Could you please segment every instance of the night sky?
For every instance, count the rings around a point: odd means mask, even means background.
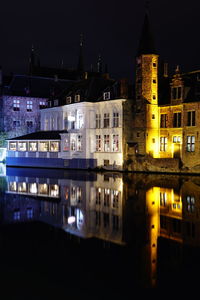
[[[12,73],[25,74],[28,69],[28,60],[32,43],[39,56],[41,65],[55,67],[60,67],[63,59],[65,68],[73,68],[77,66],[79,50],[79,38],[82,32],[84,36],[84,63],[86,69],[96,68],[97,58],[100,53],[104,63],[107,63],[109,72],[113,78],[121,78],[126,77],[132,80],[134,72],[134,62],[144,17],[145,5],[145,0],[75,0],[71,1],[67,0],[48,1],[44,0],[1,0],[1,16],[0,20],[1,36],[0,60],[4,73]],[[199,32],[199,22],[200,0],[185,1],[177,0],[151,0],[150,5],[150,16],[157,49],[161,58],[167,61],[173,71],[178,64],[182,72],[200,69],[199,55],[200,51]]]

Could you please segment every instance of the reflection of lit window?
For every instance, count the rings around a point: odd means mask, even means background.
[[[16,142],[9,142],[9,150],[12,151],[16,151],[17,147],[16,146]]]
[[[165,192],[160,192],[160,205],[162,206],[166,206],[167,200],[167,193]]]
[[[59,196],[59,186],[56,184],[52,185],[50,185],[50,196],[57,197]]]
[[[20,211],[19,210],[15,210],[13,215],[13,219],[16,220],[20,220]]]
[[[29,192],[33,194],[36,194],[37,192],[37,184],[35,183],[30,183],[29,186]]]
[[[28,219],[32,219],[33,217],[33,209],[31,208],[27,208],[27,217]]]
[[[77,201],[80,202],[81,202],[82,195],[82,191],[81,187],[77,187]]]
[[[78,135],[77,138],[77,151],[82,151],[82,135]]]
[[[25,142],[18,142],[18,150],[21,151],[26,151],[27,149],[27,143]]]
[[[63,151],[69,151],[69,139],[68,138],[64,140]]]
[[[19,182],[18,185],[18,192],[26,192],[27,191],[26,182]]]
[[[49,142],[39,142],[39,151],[45,152],[49,151]]]
[[[50,151],[54,152],[58,152],[59,150],[59,142],[57,142],[51,141],[50,144]]]
[[[29,142],[29,151],[37,151],[37,142]]]
[[[71,151],[75,151],[76,149],[76,142],[75,138],[71,138]]]
[[[77,228],[80,229],[81,229],[81,228],[83,225],[84,217],[82,211],[79,209],[77,209],[77,215],[76,213],[77,217]]]
[[[119,196],[119,191],[115,190],[113,192],[113,208],[118,208]]]
[[[187,211],[190,212],[194,212],[195,206],[195,198],[192,196],[187,196],[186,201],[187,199]]]
[[[105,188],[104,191],[104,206],[109,206],[110,191],[110,190]]]
[[[15,182],[11,182],[10,181],[9,186],[10,191],[17,191],[17,183]]]
[[[101,188],[96,188],[96,204],[100,204],[101,202]]]
[[[44,195],[48,194],[48,186],[45,182],[44,184],[38,184],[38,193],[41,194],[46,194]]]

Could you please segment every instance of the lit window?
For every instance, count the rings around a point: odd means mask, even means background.
[[[42,195],[48,195],[48,185],[45,183],[41,184],[38,184],[38,193]]]
[[[59,195],[59,186],[56,184],[52,185],[50,185],[50,196],[54,197],[58,197]]]
[[[20,109],[20,100],[18,100],[14,99],[13,102],[13,110],[15,111],[19,111]]]
[[[75,102],[80,102],[80,95],[78,94],[76,95],[75,96]]]
[[[31,101],[27,101],[27,112],[31,112],[33,107],[33,102]]]
[[[101,114],[96,114],[96,128],[101,128]]]
[[[119,135],[113,135],[113,150],[112,148],[113,152],[115,152],[119,151]]]
[[[113,127],[119,127],[119,113],[118,112],[114,112],[113,115]]]
[[[12,151],[16,151],[17,149],[17,143],[15,142],[9,142],[9,150]]]
[[[96,150],[97,152],[101,151],[101,135],[96,135]]]
[[[35,183],[30,183],[29,186],[29,192],[32,194],[37,194],[37,184]]]
[[[83,118],[83,114],[82,113],[78,113],[77,122],[77,128],[79,129],[83,128],[83,123],[84,125]]]
[[[161,137],[160,140],[160,151],[164,152],[167,151],[167,137]]]
[[[187,126],[195,126],[195,111],[188,111],[187,114]]]
[[[108,128],[109,126],[109,113],[105,113],[104,116],[104,128]]]
[[[173,143],[180,143],[181,141],[181,137],[179,136],[173,136]]]
[[[78,135],[77,138],[77,151],[82,151],[82,135]]]
[[[71,151],[75,151],[76,149],[76,141],[75,137],[72,137],[71,139],[71,143],[70,147]]]
[[[18,151],[26,151],[27,149],[27,143],[25,142],[18,142]]]
[[[37,146],[38,146],[37,142],[29,142],[29,151],[37,151]]]
[[[39,103],[39,107],[40,109],[45,108],[46,108],[46,102],[44,101],[40,101]]]
[[[191,213],[194,212],[195,206],[195,198],[192,196],[187,196],[186,200],[187,202],[187,211]]]
[[[17,191],[17,183],[15,182],[10,182],[9,185],[9,190],[15,192]]]
[[[53,152],[58,152],[59,150],[59,144],[61,143],[54,141],[56,142],[52,141],[50,143],[50,151]]]
[[[13,219],[16,220],[20,220],[20,211],[19,210],[15,210],[13,215]]]
[[[18,185],[18,192],[23,193],[25,193],[27,190],[26,182],[19,182]]]
[[[104,151],[108,152],[109,150],[110,152],[110,139],[109,135],[104,135]]]
[[[195,150],[195,136],[187,136],[187,151],[190,152],[194,152]]]
[[[72,114],[68,116],[69,129],[75,129],[75,116]]]
[[[167,202],[167,193],[165,192],[160,192],[160,205],[162,206],[166,206]]]
[[[66,103],[69,104],[71,103],[71,97],[66,97]]]
[[[49,142],[47,141],[43,142],[39,142],[39,151],[44,152],[50,151],[49,150]]]
[[[110,92],[104,92],[103,95],[103,99],[105,100],[109,100],[110,98]]]

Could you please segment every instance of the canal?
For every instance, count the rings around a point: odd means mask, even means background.
[[[5,289],[9,299],[43,299],[53,295],[57,298],[70,296],[73,300],[88,297],[95,299],[101,299],[106,296],[128,298],[133,289],[147,289],[166,288],[166,281],[169,290],[180,285],[186,288],[198,284],[196,274],[200,266],[200,176],[187,176],[152,174],[115,173],[111,172],[99,173],[94,172],[20,168],[7,168],[1,165],[0,190],[0,249],[1,281],[2,291]]]

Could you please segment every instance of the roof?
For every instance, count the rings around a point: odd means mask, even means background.
[[[143,24],[141,36],[138,49],[138,53],[137,54],[138,56],[142,54],[156,54],[156,52],[154,40],[151,30],[150,22],[149,17],[149,15],[147,11],[145,14],[144,22]]]
[[[5,87],[4,88],[4,94],[10,95],[21,96],[37,97],[42,98],[48,98],[54,96],[58,94],[64,89],[71,84],[71,80],[64,80],[53,78],[49,78],[33,76],[23,75],[14,75],[12,79],[9,84]]]
[[[21,136],[15,137],[7,140],[59,140],[61,139],[60,134],[65,133],[67,133],[67,131],[65,130],[61,131],[41,131],[35,132]]]

